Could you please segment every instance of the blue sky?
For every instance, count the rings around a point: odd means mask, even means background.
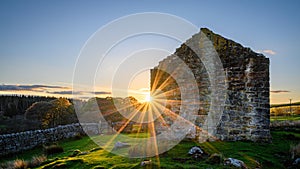
[[[295,101],[300,101],[300,80],[298,76],[300,59],[299,55],[300,37],[300,1],[278,1],[274,0],[256,1],[231,0],[227,1],[124,1],[40,1],[10,1],[1,0],[0,5],[0,74],[1,84],[23,84],[27,85],[40,84],[67,86],[71,86],[74,67],[80,50],[91,35],[101,27],[115,19],[126,15],[143,12],[159,12],[172,14],[184,18],[198,27],[207,27],[215,32],[251,48],[256,51],[261,51],[271,59],[271,90],[278,93],[271,92],[271,103],[288,102],[290,97]]]

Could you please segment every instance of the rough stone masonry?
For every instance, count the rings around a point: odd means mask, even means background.
[[[269,106],[269,59],[263,55],[255,52],[233,41],[214,33],[206,28],[201,28],[200,33],[194,35],[177,49],[173,55],[167,57],[151,70],[151,91],[158,89],[169,94],[166,95],[168,102],[167,108],[178,114],[182,108],[180,101],[184,92],[191,91],[189,86],[190,80],[176,75],[181,72],[176,67],[179,58],[187,65],[194,75],[194,79],[198,85],[199,99],[197,103],[199,105],[199,109],[196,115],[195,126],[191,131],[188,136],[201,141],[209,139],[217,139],[229,141],[246,140],[267,142],[271,140],[269,125],[270,125]],[[222,70],[224,77],[218,74],[215,77],[210,75],[214,69],[212,65],[207,63],[214,63],[214,60],[207,61],[196,54],[198,49],[200,51],[208,47],[205,40],[201,43],[201,38],[204,34],[214,48],[221,62]],[[215,98],[220,86],[225,88],[224,97]],[[171,74],[161,70],[161,67],[174,67]],[[205,120],[209,118],[216,118],[216,123],[208,124]],[[197,42],[195,46],[187,45],[190,41]],[[221,115],[218,117],[210,117],[216,112]],[[207,131],[212,129],[211,135],[208,137]],[[223,78],[224,84],[217,82]],[[211,109],[211,107],[219,107],[220,108]],[[213,86],[217,90],[213,92]],[[220,100],[220,104],[214,100]],[[208,55],[213,55],[213,53],[208,53]],[[171,124],[171,120],[167,121]]]
[[[99,128],[98,123],[73,123],[75,124],[70,124],[56,127],[54,128],[50,128],[43,130],[35,130],[8,134],[0,135],[0,157],[5,155],[10,154],[16,153],[31,149],[35,147],[43,144],[52,143],[60,140],[74,137],[79,134],[84,135],[85,133],[94,134],[96,135],[99,134]]]

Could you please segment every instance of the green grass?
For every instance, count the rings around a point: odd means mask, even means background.
[[[299,142],[300,136],[297,132],[289,131],[290,132],[282,131],[272,131],[272,135],[273,139],[272,143],[237,142],[223,142],[219,141],[215,142],[198,143],[191,141],[183,141],[167,152],[159,156],[159,160],[155,157],[151,158],[152,162],[152,166],[149,168],[227,168],[220,164],[209,164],[204,160],[196,160],[191,158],[187,153],[192,146],[198,145],[206,152],[210,154],[215,153],[219,153],[226,157],[230,157],[239,159],[245,162],[249,168],[254,168],[257,161],[262,164],[263,168],[271,168],[275,169],[284,168],[284,163],[289,157],[289,152],[290,146]],[[140,163],[143,159],[132,159],[118,156],[101,149],[94,151],[89,151],[92,149],[98,147],[89,137],[84,137],[79,140],[74,140],[70,139],[59,142],[58,144],[64,148],[65,152],[56,155],[48,156],[48,161],[38,168],[87,168],[85,169],[94,168],[141,168]],[[1,158],[1,162],[17,159],[29,159],[33,156],[42,154],[42,148],[36,148],[36,149],[25,152],[12,157]],[[86,151],[89,153],[85,155],[80,155],[73,157],[69,157],[77,148],[82,152]],[[127,136],[134,137],[135,135],[131,134]],[[178,158],[183,159],[183,161],[178,161]],[[143,135],[140,137],[147,137],[147,135]]]
[[[287,120],[292,121],[300,120],[300,115],[295,115],[293,116],[271,116],[270,119],[272,121],[283,121]]]
[[[63,153],[58,154],[50,156],[47,157],[53,158],[58,157],[58,158],[67,156],[72,153],[73,150],[79,149],[82,151],[87,151],[97,146],[90,138],[86,136],[79,140],[72,139],[68,139],[63,141],[58,142],[59,145],[63,147],[64,151]],[[29,160],[33,157],[32,156],[38,155],[42,155],[43,153],[43,149],[41,146],[37,147],[37,148],[13,155],[8,156],[0,158],[0,163],[5,162],[3,161],[8,161],[16,159],[20,159]]]

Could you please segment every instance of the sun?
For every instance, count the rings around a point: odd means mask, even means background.
[[[150,93],[146,93],[144,99],[145,102],[151,102],[152,100]]]

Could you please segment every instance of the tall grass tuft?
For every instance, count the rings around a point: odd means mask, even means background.
[[[10,162],[2,163],[0,165],[0,169],[14,169],[14,162],[12,161],[8,161]]]
[[[32,158],[28,165],[29,168],[32,168],[40,166],[41,164],[47,160],[47,157],[44,155],[39,155],[41,156],[36,156],[32,157]]]
[[[28,162],[21,159],[16,159],[14,162],[14,168],[17,169],[26,169],[28,166]]]
[[[21,159],[17,159],[13,161],[11,161],[4,163],[0,164],[0,169],[21,169],[34,168],[39,166],[43,164],[42,163],[46,161],[47,159],[48,158],[44,155],[40,155],[42,156],[36,156],[32,157],[31,161],[26,161]]]
[[[296,144],[298,145],[291,146],[290,151],[292,160],[293,159],[300,158],[300,143]]]

